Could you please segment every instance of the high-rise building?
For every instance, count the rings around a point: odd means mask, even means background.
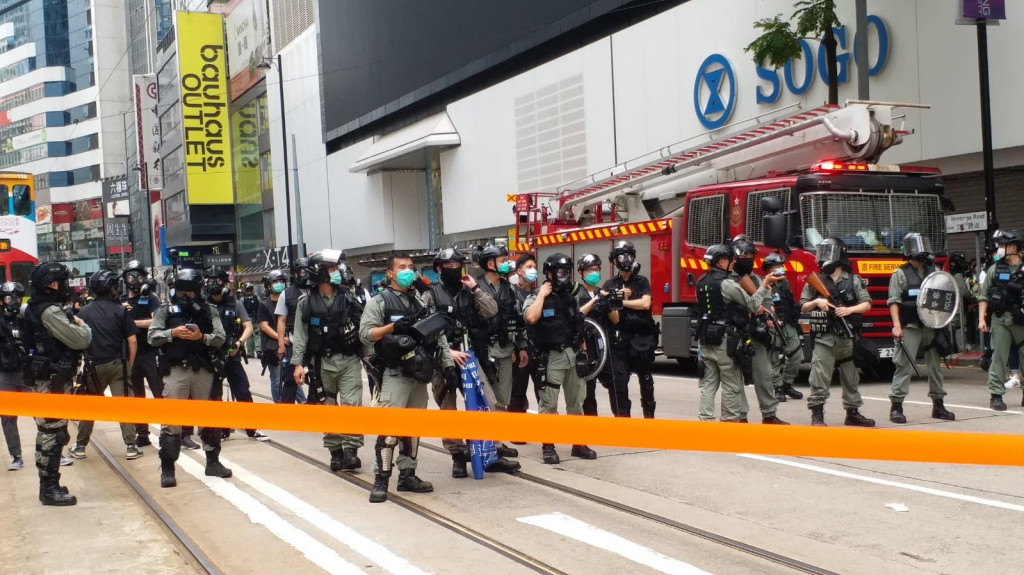
[[[107,254],[100,202],[102,179],[125,173],[123,114],[128,105],[124,61],[125,31],[122,1],[60,0],[0,0],[0,148],[0,170],[28,172],[35,175],[37,207],[52,207],[41,211],[48,214],[58,211],[66,215],[60,223],[40,222],[39,259],[63,261],[83,275],[97,270]]]

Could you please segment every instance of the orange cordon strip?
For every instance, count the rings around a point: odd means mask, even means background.
[[[237,403],[202,401],[135,399],[0,392],[0,404],[5,414],[102,421],[144,421],[228,428],[255,428],[293,431],[380,434],[403,436],[448,437],[473,436],[538,443],[581,444],[641,448],[858,459],[1012,466],[1024,466],[1024,435],[895,430],[746,425],[683,421],[450,411]]]

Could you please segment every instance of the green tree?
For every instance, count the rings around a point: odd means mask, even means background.
[[[800,0],[794,4],[795,11],[790,20],[797,22],[795,31],[789,21],[783,20],[781,13],[770,19],[762,19],[754,24],[755,29],[762,31],[760,36],[748,45],[744,51],[752,53],[754,62],[759,66],[777,69],[782,68],[787,60],[801,58],[803,52],[799,43],[801,39],[818,40],[825,46],[828,83],[828,103],[838,105],[837,42],[832,28],[840,25],[835,10],[835,0]]]

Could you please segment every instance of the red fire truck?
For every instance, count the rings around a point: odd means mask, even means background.
[[[636,247],[641,273],[651,278],[654,312],[662,327],[662,352],[682,363],[695,357],[695,285],[708,266],[702,258],[707,247],[743,233],[758,245],[757,270],[763,257],[774,251],[785,252],[787,276],[798,298],[808,272],[817,271],[814,248],[825,237],[839,237],[847,244],[856,273],[865,279],[874,306],[865,316],[863,334],[876,340],[882,359],[892,357],[891,320],[885,303],[890,273],[903,263],[900,244],[905,233],[918,232],[929,239],[941,265],[946,264],[944,211],[952,209],[937,169],[878,165],[881,154],[909,133],[893,128],[893,109],[916,105],[852,101],[845,107],[825,106],[781,117],[754,119],[754,125],[717,138],[700,137],[703,143],[683,142],[559,188],[555,193],[525,195],[517,198],[517,249],[530,248],[540,260],[557,251],[574,257],[593,252],[605,259],[615,241],[628,238]],[[616,272],[606,259],[606,278]]]

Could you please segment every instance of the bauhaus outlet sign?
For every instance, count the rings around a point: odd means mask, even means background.
[[[713,130],[720,128],[728,122],[735,107],[738,89],[735,72],[727,59],[723,54],[711,54],[702,62],[695,76],[693,101],[697,118],[706,129]],[[809,41],[800,39],[801,59],[787,61],[781,71],[758,67],[754,70],[760,82],[754,88],[756,101],[759,105],[776,103],[784,89],[797,97],[805,93],[812,87],[816,75],[827,86],[827,64],[824,45],[819,42],[815,51]],[[856,58],[855,43],[856,35],[845,25],[833,28],[837,42],[837,79],[840,84],[848,83],[852,75],[850,70]],[[882,19],[874,14],[867,17],[868,29],[873,29],[877,38],[877,47],[869,57],[869,76],[875,76],[886,67],[890,50],[890,38],[888,28]]]

